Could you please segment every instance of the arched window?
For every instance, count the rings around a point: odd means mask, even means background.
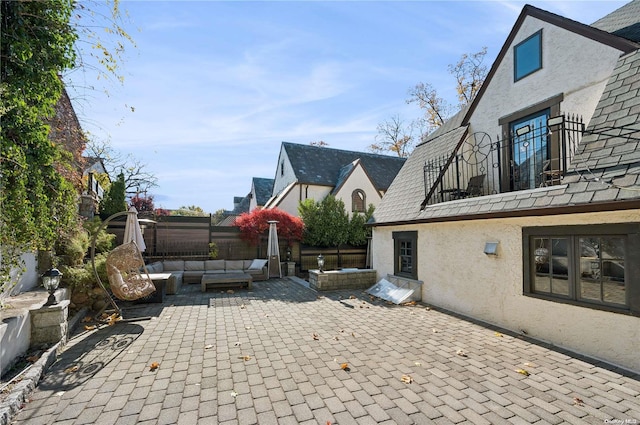
[[[366,198],[364,191],[357,189],[352,192],[352,212],[365,212]]]

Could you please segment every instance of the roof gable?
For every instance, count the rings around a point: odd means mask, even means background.
[[[272,190],[275,179],[253,177],[253,189],[255,193],[256,198],[256,202],[258,206],[263,206],[268,201],[272,194]]]
[[[587,38],[601,43],[617,49],[624,53],[628,53],[637,49],[640,47],[637,43],[596,28],[526,4],[492,65],[490,70],[484,82],[477,95],[467,110],[462,122],[467,125],[479,102],[501,64],[524,22],[527,17],[532,17],[572,32]]]
[[[405,158],[383,155],[343,150],[284,142],[283,147],[296,176],[297,181],[302,184],[311,184],[335,187],[339,181],[343,167],[359,159],[361,165],[371,178],[376,189],[382,191],[387,190],[393,180],[405,162]]]

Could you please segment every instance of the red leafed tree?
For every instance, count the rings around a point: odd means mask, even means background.
[[[268,231],[269,227],[269,221],[277,221],[277,228],[278,238],[282,240],[286,240],[288,244],[302,239],[304,225],[301,219],[281,210],[276,208],[272,209],[256,209],[249,213],[242,213],[235,221],[235,226],[239,227],[241,232],[241,238],[252,245],[257,245],[260,241],[260,237]]]
[[[135,207],[138,213],[148,212],[152,213],[155,208],[154,203],[154,199],[152,195],[146,196],[140,195],[138,194],[130,199],[130,204]]]

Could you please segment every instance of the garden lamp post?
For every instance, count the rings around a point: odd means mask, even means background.
[[[63,275],[59,270],[55,268],[51,268],[45,272],[42,276],[42,283],[45,289],[49,292],[49,296],[46,303],[43,305],[47,306],[56,305],[57,301],[55,296],[55,292],[59,285]]]
[[[318,268],[320,273],[323,273],[323,269],[325,262],[325,260],[322,254],[319,254],[317,258]]]

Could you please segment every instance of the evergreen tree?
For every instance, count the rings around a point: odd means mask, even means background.
[[[104,220],[110,216],[118,212],[127,211],[127,206],[125,198],[125,181],[124,174],[120,173],[116,181],[112,182],[104,198],[100,204],[100,217]]]

